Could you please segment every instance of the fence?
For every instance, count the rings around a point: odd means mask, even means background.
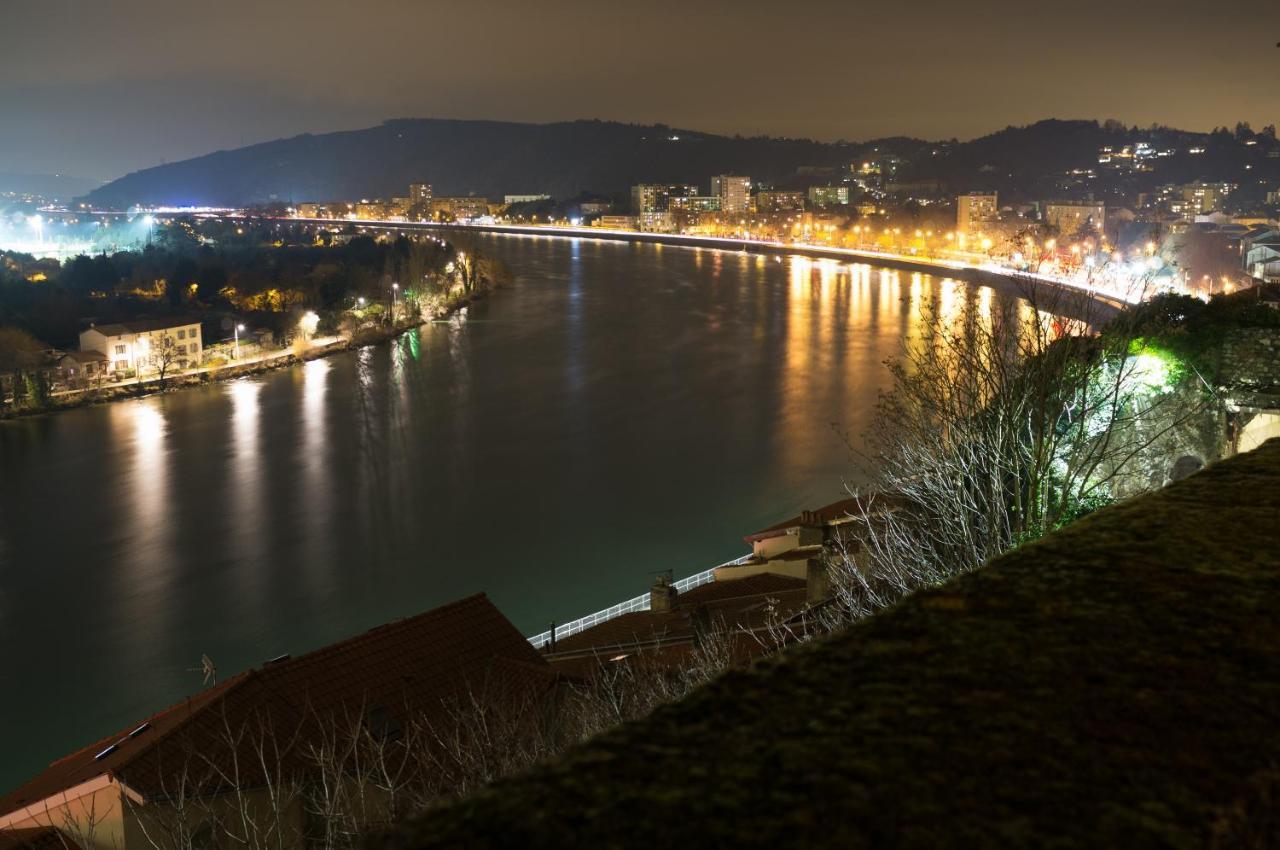
[[[627,613],[649,610],[650,594],[646,593],[602,610],[555,627],[555,637],[557,641]],[[682,593],[701,585],[715,581],[715,571],[721,567],[738,565],[751,556],[748,554],[715,567],[695,574],[679,580],[674,583],[677,593]],[[551,640],[551,631],[547,630],[528,639],[533,646],[540,649],[549,644]]]

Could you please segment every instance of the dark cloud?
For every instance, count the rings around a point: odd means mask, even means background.
[[[1273,45],[1280,28],[1280,3],[1054,3],[917,0],[911,3],[827,2],[540,0],[473,0],[467,3],[402,0],[179,3],[126,0],[91,4],[73,0],[0,1],[0,170],[110,177],[159,162],[296,133],[358,127],[397,116],[477,117],[539,121],[586,117],[666,123],[711,131],[854,139],[893,134],[964,138],[1044,117],[1115,117],[1135,123],[1163,122],[1196,130],[1244,119],[1261,125],[1277,121],[1280,56]]]

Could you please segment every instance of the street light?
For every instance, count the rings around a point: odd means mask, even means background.
[[[244,330],[244,324],[236,324],[234,329],[235,335],[235,339],[234,356],[236,360],[240,360],[240,351],[238,338],[240,332]]]
[[[392,287],[391,323],[394,325],[395,320],[396,304],[396,295],[399,289],[399,285],[398,282],[393,282]]]

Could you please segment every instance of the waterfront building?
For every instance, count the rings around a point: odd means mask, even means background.
[[[637,216],[625,215],[601,215],[593,222],[593,226],[610,229],[625,230],[635,230],[639,229],[639,219]]]
[[[978,232],[999,220],[998,194],[994,193],[968,193],[957,196],[957,232],[966,234]]]
[[[808,199],[811,206],[818,208],[838,206],[846,206],[849,202],[849,187],[841,185],[842,186],[813,186],[808,189]]]
[[[503,711],[537,711],[554,686],[554,675],[544,659],[482,593],[412,617],[398,620],[298,657],[282,656],[219,682],[210,663],[204,670],[216,680],[177,704],[134,723],[56,761],[34,778],[0,799],[0,847],[10,847],[10,838],[46,842],[50,850],[153,850],[157,847],[227,847],[218,818],[269,816],[274,826],[270,845],[278,850],[302,850],[313,845],[316,822],[303,794],[276,796],[283,810],[273,810],[268,798],[286,781],[314,782],[324,778],[314,751],[348,734],[347,723],[372,740],[408,740],[418,722],[442,733],[467,721],[453,706],[473,705],[495,717]],[[358,790],[380,801],[373,783]],[[235,764],[234,774],[208,770]]]
[[[107,371],[118,375],[123,373],[146,374],[198,366],[202,358],[201,329],[198,320],[163,318],[131,320],[127,322],[93,325],[79,335],[80,351],[94,353],[107,360]]]
[[[712,177],[710,194],[720,199],[718,209],[725,212],[747,212],[750,197],[751,179],[746,176],[719,175]]]
[[[586,217],[596,215],[603,215],[609,213],[613,207],[612,203],[603,201],[584,201],[578,205],[579,212],[581,216]]]
[[[673,196],[669,199],[668,212],[711,212],[726,211],[722,206],[723,199],[715,194],[707,196]]]
[[[508,194],[504,196],[504,205],[509,205],[519,203],[526,203],[551,200],[552,196],[548,194]]]
[[[806,192],[795,190],[767,190],[758,192],[756,196],[756,210],[763,213],[772,212],[800,211],[804,209]]]
[[[430,202],[431,218],[469,219],[482,217],[490,214],[490,207],[487,199],[483,197],[469,196],[465,197],[433,197]]]
[[[664,213],[669,211],[671,198],[684,198],[697,196],[699,192],[696,186],[684,184],[641,184],[632,187],[632,212],[638,215],[643,215],[649,213]]]
[[[67,352],[58,359],[58,365],[61,378],[68,384],[74,386],[79,386],[105,378],[109,371],[109,361],[105,354],[97,351],[82,351]]]
[[[1044,222],[1056,228],[1061,237],[1070,239],[1086,228],[1101,233],[1105,219],[1105,205],[1099,202],[1071,202],[1048,202],[1044,204]]]

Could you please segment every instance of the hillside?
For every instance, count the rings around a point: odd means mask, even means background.
[[[889,182],[937,181],[943,191],[997,190],[1009,201],[1088,194],[1122,204],[1160,184],[1204,179],[1236,181],[1245,200],[1258,203],[1280,178],[1280,151],[1273,133],[1194,133],[1163,128],[1128,128],[1115,122],[1045,120],[1023,127],[1011,127],[974,140],[932,142],[900,137],[857,143],[829,143],[790,139],[726,137],[657,125],[646,126],[587,120],[546,124],[404,118],[362,130],[300,136],[213,154],[135,172],[90,192],[85,199],[96,206],[122,208],[137,204],[242,206],[251,204],[403,196],[411,182],[431,182],[437,195],[474,195],[498,198],[507,193],[545,193],[564,200],[584,192],[621,193],[638,182],[691,182],[707,189],[712,174],[740,173],[768,183],[801,187],[826,182],[829,175],[848,174],[848,165],[891,154],[896,160]],[[1105,144],[1120,147],[1141,142],[1168,153],[1142,173],[1100,168],[1097,153]]]
[[[371,850],[610,847],[1083,848],[1211,848],[1276,846],[1280,831],[1275,809],[1280,751],[1280,629],[1273,614],[1280,600],[1275,553],[1280,543],[1280,441],[1273,441],[1152,494],[1108,508],[830,638],[788,651],[771,662],[728,675],[637,723],[618,727],[557,760],[433,812],[370,844]]]
[[[539,124],[431,119],[394,120],[365,130],[299,136],[151,168],[125,176],[87,195],[94,205],[123,207],[134,203],[236,205],[274,201],[295,201],[406,195],[409,182],[430,182],[438,195],[476,195],[500,197],[505,193],[547,193],[565,199],[586,190],[616,192],[642,181],[705,181],[714,173],[748,173],[767,180],[789,176],[798,165],[842,165],[856,157],[859,147],[798,140],[731,138],[669,128],[594,121]]]

